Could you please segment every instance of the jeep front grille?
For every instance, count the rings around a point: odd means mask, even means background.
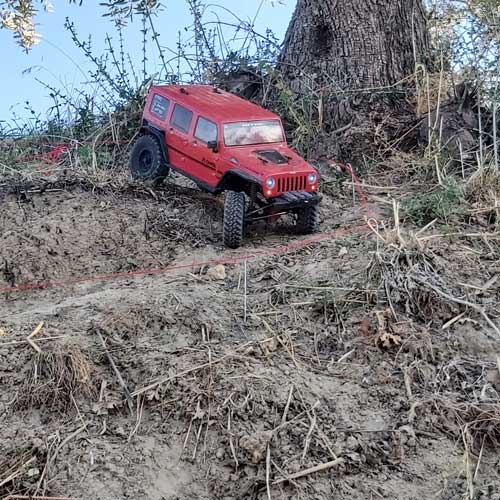
[[[307,184],[307,175],[298,175],[298,176],[278,178],[277,181],[277,191],[281,193],[283,192],[296,191],[306,190]]]

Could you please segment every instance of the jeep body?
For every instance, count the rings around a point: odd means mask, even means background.
[[[244,227],[255,219],[275,218],[281,214],[292,212],[302,219],[303,231],[313,232],[317,226],[318,182],[318,172],[287,145],[281,120],[277,115],[237,96],[210,86],[200,85],[174,86],[152,86],[147,97],[141,125],[142,142],[132,151],[131,166],[132,172],[136,178],[162,178],[171,169],[180,173],[192,180],[203,189],[212,193],[231,192],[232,206],[228,210],[244,211],[243,222],[234,222],[238,235],[234,242],[224,239],[231,248],[239,245]],[[156,151],[153,141],[158,145]]]

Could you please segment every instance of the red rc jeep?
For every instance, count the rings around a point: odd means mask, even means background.
[[[236,248],[241,244],[245,228],[249,223],[261,219],[276,219],[284,213],[295,213],[297,228],[304,233],[312,233],[318,229],[319,217],[318,173],[303,159],[288,147],[280,118],[271,112],[229,93],[210,86],[188,85],[184,86],[153,86],[148,95],[141,125],[141,134],[135,143],[131,153],[130,166],[133,177],[137,179],[161,180],[166,177],[171,169],[188,177],[203,189],[214,194],[225,193],[223,241],[227,247]]]

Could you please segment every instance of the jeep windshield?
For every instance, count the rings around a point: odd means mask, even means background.
[[[265,144],[283,142],[283,134],[280,122],[275,120],[266,120],[264,121],[259,121],[237,122],[224,124],[224,140],[226,146],[241,146],[248,145]]]

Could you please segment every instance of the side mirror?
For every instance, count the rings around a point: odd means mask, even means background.
[[[218,149],[218,144],[216,140],[212,141],[209,141],[207,144],[208,149],[212,150],[215,153],[217,153]]]

